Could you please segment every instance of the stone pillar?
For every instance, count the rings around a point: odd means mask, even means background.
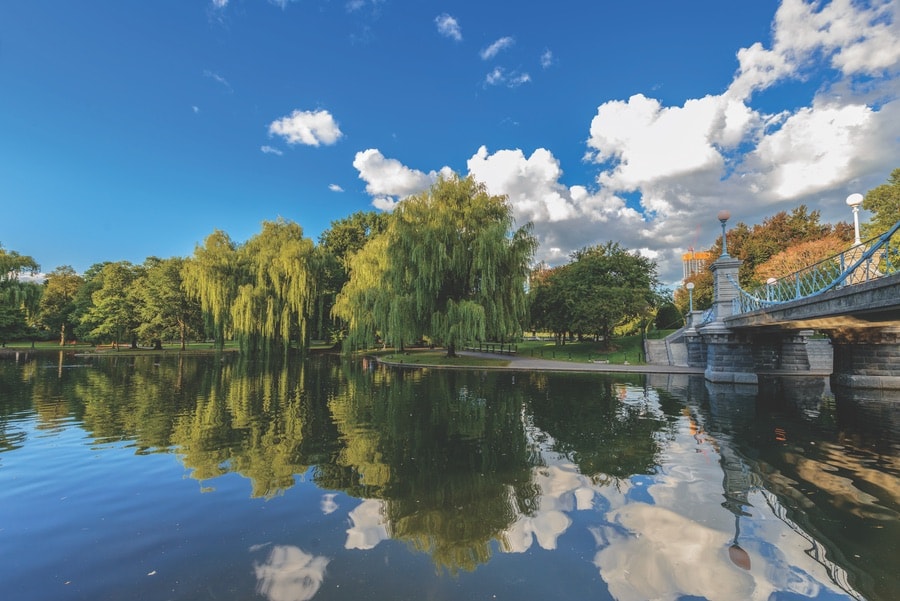
[[[756,362],[753,352],[752,341],[748,338],[725,329],[703,328],[702,335],[706,348],[707,357],[705,375],[707,381],[717,383],[757,384]]]
[[[834,358],[833,381],[835,385],[853,388],[900,390],[900,327],[888,327],[887,328],[843,329],[828,332],[832,341]]]
[[[713,296],[714,321],[719,322],[733,314],[733,300],[739,296],[739,292],[729,279],[729,277],[737,283],[739,270],[742,261],[727,255],[722,255],[710,266],[713,276],[714,289]]]
[[[722,255],[710,267],[713,274],[714,285],[713,306],[714,318],[710,323],[703,326],[698,331],[706,348],[706,365],[705,376],[708,381],[720,383],[756,384],[758,380],[751,341],[744,336],[734,332],[725,326],[723,320],[733,314],[732,302],[740,293],[728,278],[737,281],[741,261],[728,255]]]

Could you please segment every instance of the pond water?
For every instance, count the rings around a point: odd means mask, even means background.
[[[754,387],[715,386],[698,377],[387,369],[368,361],[319,356],[268,365],[233,357],[87,357],[43,354],[4,358],[0,368],[0,596],[11,601],[146,599],[390,600],[509,599],[685,600],[690,599],[895,599],[900,597],[900,428],[897,398],[836,391],[822,378],[775,379]]]

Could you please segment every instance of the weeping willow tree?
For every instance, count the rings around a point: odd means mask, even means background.
[[[506,340],[521,333],[521,323],[525,316],[525,284],[528,268],[536,246],[530,224],[514,231],[511,209],[505,197],[488,195],[484,186],[471,179],[455,176],[439,179],[429,191],[403,200],[393,215],[385,233],[369,242],[352,260],[350,270],[350,279],[336,302],[335,313],[348,321],[350,340],[365,338],[376,332],[397,346],[424,335],[447,348],[447,356],[454,356],[459,346],[474,340]]]
[[[244,352],[269,351],[279,346],[286,352],[294,340],[303,349],[307,344],[307,321],[315,294],[315,255],[312,241],[304,237],[302,229],[298,224],[280,219],[273,222],[263,222],[263,230],[242,245],[235,245],[225,233],[217,230],[207,238],[204,247],[196,247],[194,255],[185,265],[184,285],[189,294],[197,298],[215,331],[217,342],[222,343],[230,333],[236,338]]]
[[[220,230],[216,230],[205,239],[203,246],[196,246],[193,256],[186,261],[183,267],[182,284],[188,294],[199,301],[208,326],[213,332],[216,343],[221,349],[226,338],[231,336],[232,330],[231,311],[237,296],[237,291],[246,271],[236,245],[226,233]]]
[[[423,329],[415,318],[409,289],[394,288],[386,278],[391,252],[391,236],[385,232],[373,238],[348,261],[349,279],[336,298],[332,314],[347,323],[348,335],[344,342],[346,349],[371,347],[375,345],[380,335],[384,342],[402,349],[405,344],[421,336]]]
[[[4,343],[11,339],[24,336],[28,329],[28,322],[32,321],[37,312],[43,287],[34,282],[20,280],[20,276],[36,275],[40,268],[37,262],[30,256],[22,255],[15,251],[7,251],[0,244],[0,342]]]

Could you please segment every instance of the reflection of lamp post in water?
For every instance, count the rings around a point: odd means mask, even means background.
[[[686,285],[689,295],[689,312],[692,313],[693,311],[693,290],[696,285],[692,282],[688,282]]]
[[[737,566],[745,570],[749,570],[751,566],[751,560],[749,554],[738,543],[740,532],[740,517],[750,515],[743,508],[750,505],[748,498],[750,491],[758,484],[755,476],[748,468],[737,454],[728,446],[724,444],[719,447],[720,461],[724,474],[723,488],[725,500],[721,505],[735,515],[735,535],[728,550],[729,559]]]
[[[860,236],[859,219],[858,215],[860,206],[864,199],[863,194],[855,193],[847,197],[846,204],[851,207],[854,219],[854,231],[855,235],[854,246],[859,246],[861,243]]]

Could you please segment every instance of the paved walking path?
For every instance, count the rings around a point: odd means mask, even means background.
[[[582,363],[526,357],[516,355],[510,356],[491,353],[468,351],[457,351],[460,355],[490,359],[501,359],[510,361],[508,366],[489,366],[467,367],[465,369],[487,369],[510,370],[543,371],[598,372],[619,373],[654,373],[677,374],[703,374],[705,369],[692,367],[663,365],[631,365],[596,363]]]

